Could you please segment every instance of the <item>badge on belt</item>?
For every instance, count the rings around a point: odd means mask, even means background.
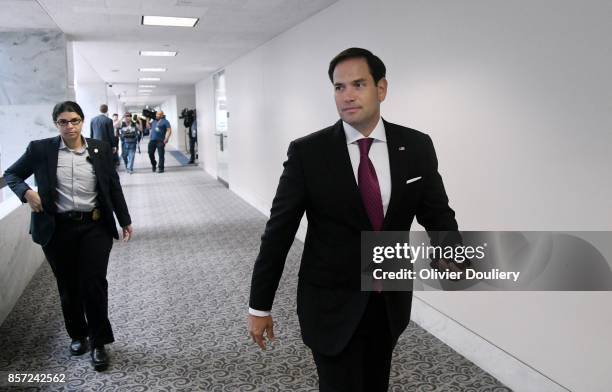
[[[92,212],[92,219],[93,221],[97,221],[101,219],[101,212],[98,208],[94,208]]]

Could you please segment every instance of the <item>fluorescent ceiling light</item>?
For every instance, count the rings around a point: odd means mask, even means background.
[[[139,51],[140,56],[160,56],[165,57],[165,56],[169,57],[178,55],[176,51]]]
[[[171,17],[159,16],[153,16],[143,15],[141,22],[142,25],[157,26],[186,27],[194,27],[200,18]]]
[[[157,68],[153,67],[155,68],[139,68],[139,71],[142,72],[165,72],[168,70],[165,68]]]
[[[141,81],[160,81],[160,78],[156,77],[142,77],[137,80]]]
[[[158,86],[154,85],[146,85],[142,84],[137,87],[142,88],[154,88]]]
[[[140,93],[148,93],[152,92],[152,90],[139,90]]]

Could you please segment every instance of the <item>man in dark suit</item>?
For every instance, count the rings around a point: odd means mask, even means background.
[[[249,334],[264,350],[266,343],[265,338],[274,339],[273,322],[270,312],[288,252],[304,212],[307,216],[308,226],[299,273],[297,308],[304,343],[312,350],[318,373],[320,391],[387,391],[392,351],[399,337],[409,323],[412,292],[373,292],[361,290],[360,237],[362,231],[409,231],[414,218],[429,231],[452,231],[443,242],[460,242],[453,210],[449,206],[442,180],[437,169],[437,160],[432,141],[426,134],[387,122],[380,117],[380,104],[385,98],[387,90],[386,70],[382,61],[366,49],[350,48],[340,53],[331,61],[328,73],[334,87],[336,106],[341,119],[334,125],[294,141],[290,144],[282,173],[253,271],[249,307]]]
[[[30,142],[24,154],[3,174],[7,184],[22,201],[28,203],[32,210],[30,230],[34,242],[40,244],[56,278],[67,332],[72,339],[70,350],[73,355],[80,355],[87,351],[88,339],[91,346],[91,357],[95,370],[103,370],[109,365],[104,345],[114,341],[113,333],[108,316],[108,284],[106,278],[108,260],[114,238],[119,239],[113,211],[123,229],[123,240],[128,241],[132,234],[131,220],[116,170],[113,164],[111,148],[106,142],[82,138],[81,131],[84,115],[79,105],[74,102],[66,101],[56,105],[53,111],[53,119],[60,132],[59,136]],[[36,177],[37,191],[30,188],[25,181],[32,173]]]
[[[116,136],[113,122],[114,121],[107,116],[108,110],[108,106],[105,104],[101,104],[100,109],[101,113],[90,121],[90,138],[107,142],[112,148],[113,159],[116,165],[119,163],[117,151],[118,149],[118,140]]]

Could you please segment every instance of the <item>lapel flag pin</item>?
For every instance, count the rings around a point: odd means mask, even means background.
[[[405,149],[404,145],[403,147],[402,145],[400,148],[399,146],[399,151],[404,151]]]

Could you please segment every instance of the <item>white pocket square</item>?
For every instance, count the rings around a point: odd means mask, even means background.
[[[417,177],[407,180],[406,183],[407,184],[420,180],[422,177],[420,176],[418,177]]]

